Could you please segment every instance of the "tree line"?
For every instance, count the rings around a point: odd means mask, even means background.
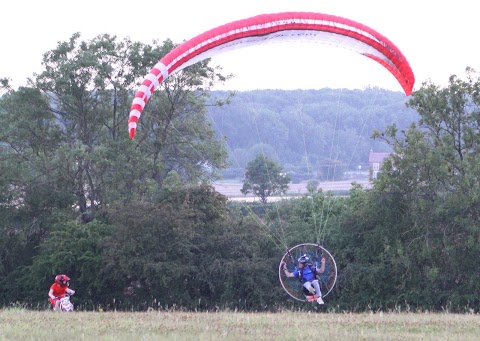
[[[418,113],[405,105],[407,99],[403,93],[374,88],[362,90],[326,89],[315,90],[257,90],[239,92],[229,99],[229,105],[220,107],[216,106],[209,107],[208,115],[218,136],[224,136],[226,146],[229,152],[228,167],[221,172],[224,177],[241,179],[248,162],[261,153],[279,163],[295,182],[316,179],[320,181],[342,179],[345,172],[355,170],[360,166],[367,170],[369,150],[380,152],[392,152],[391,147],[381,141],[370,139],[373,130],[385,130],[393,121],[401,129],[407,129],[410,124],[418,119]],[[228,92],[214,91],[215,96],[222,98],[229,96]]]
[[[453,75],[445,88],[426,82],[409,99],[406,106],[420,117],[404,128],[392,123],[373,133],[373,139],[394,151],[370,191],[355,185],[348,197],[335,198],[316,189],[300,199],[258,204],[234,203],[215,191],[212,184],[228,166],[230,151],[209,118],[210,108],[229,110],[228,101],[210,90],[215,83],[229,80],[208,60],[191,66],[169,78],[151,98],[140,121],[136,139],[129,141],[126,126],[133,93],[144,72],[176,45],[168,40],[149,45],[104,35],[83,42],[79,33],[43,56],[43,72],[34,76],[27,86],[12,90],[4,78],[0,103],[0,299],[3,305],[19,304],[43,310],[47,305],[47,291],[57,273],[67,273],[76,292],[75,303],[82,309],[159,309],[178,308],[192,310],[237,309],[253,311],[314,307],[291,301],[278,283],[278,263],[285,251],[278,238],[280,231],[286,246],[312,241],[327,203],[329,215],[322,223],[322,241],[335,257],[339,271],[338,283],[327,302],[332,308],[354,311],[395,309],[401,307],[412,309],[478,311],[480,287],[478,194],[479,168],[477,160],[479,135],[478,112],[480,81],[475,70],[468,69],[466,81]],[[270,110],[272,114],[284,107],[275,100]]]

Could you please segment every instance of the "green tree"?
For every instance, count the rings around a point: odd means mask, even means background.
[[[104,245],[104,267],[102,274],[109,278],[124,301],[135,302],[142,300],[150,302],[156,300],[162,304],[188,306],[201,298],[205,299],[211,294],[204,268],[209,251],[207,246],[212,236],[218,234],[219,224],[226,216],[225,197],[217,193],[210,186],[195,186],[197,187],[178,188],[159,204],[140,202],[131,203],[127,206],[120,204],[111,206],[107,212],[108,220],[117,226],[115,232]]]
[[[215,177],[216,171],[225,166],[226,150],[206,119],[205,104],[208,98],[208,91],[216,82],[225,80],[218,70],[209,66],[209,60],[188,67],[181,73],[171,76],[145,110],[138,141],[129,141],[126,126],[133,92],[146,70],[175,46],[169,39],[162,44],[145,45],[128,40],[118,41],[115,36],[101,35],[89,41],[80,41],[80,34],[75,34],[66,42],[60,42],[54,50],[45,53],[43,63],[45,70],[37,75],[32,87],[14,91],[3,85],[7,92],[0,100],[0,139],[5,157],[0,160],[9,177],[7,186],[12,198],[20,196],[40,208],[45,205],[50,206],[75,207],[81,220],[86,223],[94,219],[97,209],[116,200],[152,200],[157,196],[165,178],[173,171],[184,181],[208,181]]]
[[[283,194],[289,189],[290,178],[288,174],[282,173],[282,169],[276,162],[269,158],[259,154],[256,158],[248,163],[241,192],[245,195],[251,192],[256,196],[259,197],[262,203],[266,203],[269,196],[274,195]]]
[[[467,68],[467,79],[463,80],[456,76],[451,76],[447,87],[441,87],[426,81],[412,96],[407,104],[420,113],[420,120],[405,130],[398,130],[394,124],[383,133],[375,132],[374,137],[383,139],[392,146],[394,152],[384,165],[382,173],[365,201],[368,205],[357,202],[344,226],[351,226],[342,235],[358,234],[357,240],[363,240],[359,246],[344,246],[352,253],[368,250],[368,264],[361,263],[358,258],[351,263],[353,268],[379,270],[370,274],[376,283],[383,283],[381,274],[388,274],[390,284],[379,287],[370,294],[385,302],[403,301],[427,308],[439,309],[452,305],[457,309],[478,305],[479,281],[478,263],[470,260],[479,258],[480,220],[478,215],[480,174],[478,164],[478,147],[480,143],[480,127],[478,123],[478,108],[480,104],[480,78],[474,70]],[[370,286],[362,280],[353,279],[358,288]],[[357,233],[350,230],[358,225]]]
[[[74,198],[62,176],[58,177],[56,165],[51,162],[54,155],[53,151],[58,144],[59,129],[49,111],[48,97],[35,89],[23,87],[16,91],[8,90],[0,100],[0,239],[0,290],[5,300],[17,299],[23,295],[16,295],[15,277],[19,274],[18,269],[31,263],[33,258],[38,252],[37,246],[47,237],[51,226],[66,211],[72,211],[70,206]]]
[[[95,225],[98,212],[118,202],[155,201],[162,197],[163,181],[167,181],[166,191],[181,183],[208,181],[215,177],[215,172],[225,164],[226,152],[205,118],[205,107],[209,90],[216,82],[225,80],[218,69],[210,67],[208,60],[188,67],[181,73],[171,76],[145,110],[146,120],[142,120],[140,138],[132,142],[128,137],[126,126],[133,93],[146,71],[174,47],[171,41],[149,45],[133,42],[128,39],[121,41],[110,35],[101,35],[89,41],[80,41],[80,34],[74,34],[68,42],[60,42],[56,48],[44,54],[43,69],[28,86],[14,90],[9,87],[7,80],[1,80],[0,117],[0,230],[0,290],[6,299],[15,299],[22,296],[15,291],[22,286],[15,280],[25,267],[31,266],[36,255],[42,260],[58,259],[59,266],[41,267],[35,262],[35,269],[50,271],[37,279],[43,282],[50,279],[52,269],[61,269],[64,250],[53,246],[64,236],[54,232],[60,223],[66,230],[77,231],[75,218],[84,225],[86,234],[90,223]],[[93,266],[97,259],[96,248],[93,255],[89,250],[77,258],[86,260],[85,267],[73,269],[78,277],[98,272]],[[51,250],[50,256],[43,254],[46,249]],[[69,240],[70,245],[75,245],[75,240]]]
[[[103,242],[106,237],[112,234],[113,228],[97,219],[88,224],[83,224],[77,220],[60,222],[52,226],[49,238],[40,244],[39,253],[33,260],[32,265],[16,269],[12,282],[14,286],[21,288],[18,297],[11,295],[14,291],[10,289],[10,300],[26,298],[39,301],[44,301],[46,292],[57,274],[64,273],[72,278],[72,287],[77,290],[76,298],[77,302],[91,305],[101,301],[107,297],[111,297],[112,293],[111,287],[107,281],[108,277],[102,275],[103,263],[102,265]]]

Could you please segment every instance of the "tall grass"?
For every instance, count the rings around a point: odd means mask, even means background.
[[[8,308],[0,310],[0,340],[63,340],[67,339],[80,340],[306,340],[310,339],[341,340],[479,340],[480,332],[480,314],[424,313],[332,313],[289,311],[274,313],[254,313],[221,311],[215,312],[154,311],[144,312],[92,312],[56,313],[50,310],[35,311],[18,308]]]

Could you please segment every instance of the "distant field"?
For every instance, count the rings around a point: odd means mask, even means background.
[[[368,313],[356,314],[301,312],[261,313],[225,312],[195,313],[187,312],[94,312],[55,313],[51,311],[31,311],[16,309],[0,309],[0,340],[223,340],[356,340],[479,340],[480,330],[480,314],[461,315],[457,314],[411,313]]]
[[[244,196],[240,191],[243,185],[243,183],[239,181],[218,181],[214,183],[215,190],[230,198],[253,198],[253,195]],[[323,189],[324,192],[333,191],[347,191],[351,189],[353,180],[344,180],[338,181],[319,182],[319,188]],[[307,188],[307,182],[303,182],[296,184],[290,184],[287,192],[284,197],[299,196],[308,193]],[[366,180],[354,180],[365,188],[369,188],[371,185],[370,181]]]

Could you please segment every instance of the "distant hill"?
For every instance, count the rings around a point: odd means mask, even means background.
[[[224,178],[241,178],[247,163],[260,153],[273,158],[297,181],[314,178],[321,180],[336,180],[344,177],[345,172],[368,168],[369,150],[389,152],[389,146],[382,142],[371,139],[373,130],[382,130],[394,123],[401,129],[418,120],[419,115],[405,104],[408,99],[403,93],[374,88],[363,90],[329,89],[313,90],[261,90],[236,92],[229,105],[221,106],[209,106],[208,114],[218,135],[226,137],[226,146],[229,152],[231,167],[224,172]],[[211,98],[227,98],[228,92],[214,91]]]

